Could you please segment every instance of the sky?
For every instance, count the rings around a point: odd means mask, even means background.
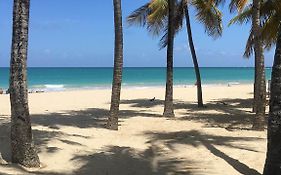
[[[112,0],[31,0],[29,37],[28,64],[29,67],[113,67],[114,38],[113,7]],[[247,59],[243,58],[243,53],[249,32],[250,25],[239,26],[241,25],[226,26],[234,14],[229,14],[226,4],[222,9],[224,27],[223,36],[215,40],[207,35],[202,25],[196,19],[196,12],[191,8],[191,21],[194,42],[200,67],[250,67],[254,65],[253,58]],[[123,21],[124,35],[124,67],[166,67],[166,49],[159,50],[158,42],[160,38],[153,36],[147,32],[145,28],[135,27],[129,27],[126,21],[126,17],[137,8],[150,0],[122,0]],[[0,0],[0,67],[8,67],[10,58],[12,27],[12,10],[13,0]],[[174,56],[174,66],[179,67],[192,67],[192,61],[188,47],[186,29],[185,28],[175,37]],[[271,67],[274,54],[274,48],[265,52],[265,63],[267,67]]]

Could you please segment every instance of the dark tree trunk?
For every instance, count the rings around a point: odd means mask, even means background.
[[[118,118],[120,99],[121,88],[122,78],[123,56],[123,41],[122,20],[121,0],[113,0],[114,8],[114,14],[115,34],[115,40],[114,61],[114,67],[113,78],[112,91],[111,100],[110,115],[108,119],[107,125],[108,129],[117,130],[118,130]]]
[[[277,41],[275,54],[273,67],[272,69],[271,84],[271,88],[270,109],[268,123],[268,140],[266,160],[264,170],[264,175],[280,175],[281,173],[281,25],[280,23],[279,29],[279,33]]]
[[[256,101],[255,103],[256,99],[256,91],[257,87],[256,86],[257,82],[256,84],[257,80],[257,68],[256,64],[257,66],[257,61],[256,56],[254,61],[255,61],[254,65],[255,63],[254,70],[254,86],[253,93],[254,91],[253,96],[254,94],[253,101],[253,105],[252,112],[255,113],[256,113]]]
[[[173,21],[175,14],[175,0],[169,0],[168,3],[169,8],[168,31],[168,35],[167,54],[167,65],[166,84],[165,100],[164,105],[164,111],[163,116],[166,117],[174,117],[173,100],[173,54],[174,36],[175,30],[174,25],[174,21]]]
[[[187,4],[185,7],[186,26],[187,27],[188,39],[191,53],[194,66],[194,68],[196,76],[197,94],[198,107],[202,107],[204,106],[203,103],[202,91],[201,78],[200,72],[198,64],[197,58],[193,41],[191,27],[190,23],[189,10]]]
[[[255,98],[254,102],[255,110],[256,113],[252,128],[255,130],[264,130],[265,118],[266,94],[265,73],[264,62],[263,47],[261,37],[260,15],[260,10],[261,4],[260,0],[253,0],[253,18],[252,16],[253,25],[252,25],[254,33],[254,45],[256,69],[255,78],[256,82],[255,83]]]
[[[39,158],[34,147],[32,140],[31,120],[30,119],[28,103],[27,80],[27,59],[28,37],[29,13],[30,0],[14,0],[13,17],[13,25],[12,48],[11,52],[10,73],[10,85],[9,89],[10,91],[11,113],[11,142],[12,162],[21,164],[27,167],[39,167],[40,165]]]

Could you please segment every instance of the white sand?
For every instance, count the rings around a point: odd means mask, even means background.
[[[55,174],[124,175],[177,174],[214,174],[229,175],[244,174],[255,175],[261,173],[264,165],[266,146],[266,132],[249,131],[254,114],[250,113],[251,109],[252,85],[235,85],[231,87],[223,86],[206,86],[203,90],[207,109],[198,109],[195,104],[196,98],[196,87],[174,88],[175,108],[176,117],[172,119],[162,117],[163,110],[164,88],[128,89],[122,89],[122,103],[120,107],[120,126],[118,132],[104,129],[104,123],[107,119],[110,99],[110,90],[92,90],[42,93],[29,95],[30,111],[32,115],[33,131],[35,143],[38,149],[42,165],[41,169],[26,169],[10,163],[9,142],[9,132],[10,108],[8,95],[0,95],[0,174]],[[147,100],[156,96],[156,101],[152,102]]]

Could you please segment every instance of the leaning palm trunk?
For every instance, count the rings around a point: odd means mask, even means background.
[[[27,82],[27,57],[28,35],[29,16],[29,12],[30,0],[14,0],[13,23],[13,29],[11,57],[10,68],[10,85],[9,89],[10,91],[11,113],[11,144],[12,162],[21,164],[27,167],[39,167],[40,165],[39,158],[35,150],[32,140],[31,120],[30,119],[28,103]]]
[[[203,107],[202,89],[201,83],[201,79],[200,72],[197,59],[194,45],[192,35],[191,27],[190,23],[189,10],[187,5],[186,4],[185,9],[186,25],[187,29],[189,44],[191,53],[194,66],[195,73],[196,75],[197,95],[198,107]]]
[[[270,109],[268,123],[268,139],[267,152],[266,161],[264,169],[264,175],[280,175],[281,173],[281,167],[280,169],[281,161],[281,146],[280,148],[281,142],[281,112],[280,114],[281,108],[281,54],[281,25],[280,23],[279,30],[279,35],[277,41],[275,54],[273,67],[272,69],[271,84],[271,88]]]
[[[255,79],[256,81],[254,87],[255,85],[255,98],[254,103],[256,115],[254,121],[252,128],[255,130],[262,130],[264,129],[265,117],[265,111],[266,93],[265,76],[264,59],[262,42],[261,37],[260,15],[260,10],[261,4],[260,0],[253,0],[253,18],[252,16],[253,25],[252,25],[254,33],[254,41],[255,61],[256,71],[255,75],[256,75]]]
[[[169,8],[168,31],[168,35],[167,54],[167,66],[166,85],[165,100],[164,107],[164,111],[163,116],[168,117],[174,117],[173,100],[173,52],[174,36],[175,32],[174,23],[175,5],[175,1],[173,0],[169,0],[168,3]]]
[[[110,115],[108,119],[107,126],[110,129],[114,130],[118,130],[118,118],[120,99],[121,86],[122,78],[123,56],[123,39],[122,22],[122,18],[121,1],[119,0],[113,0],[114,6],[114,13],[115,33],[115,40],[114,61],[114,69],[113,78],[112,91],[111,100]]]

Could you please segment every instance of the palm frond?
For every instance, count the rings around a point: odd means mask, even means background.
[[[151,3],[148,3],[144,5],[132,12],[127,18],[127,22],[130,26],[133,25],[138,25],[144,27],[147,23],[147,16],[151,13],[151,9],[149,8],[149,4]]]
[[[205,29],[205,31],[208,35],[214,37],[212,38],[216,38],[222,35],[222,14],[218,8],[217,9],[216,5],[213,0],[194,0],[193,2],[192,0],[192,5],[196,8],[197,12],[196,17],[200,23],[201,22],[204,25]]]
[[[280,23],[280,17],[279,19],[278,15],[273,15],[268,18],[268,19],[264,24],[262,30],[261,37],[264,43],[265,47],[265,48],[269,49],[273,46],[272,45],[276,44],[278,32],[278,30]]]
[[[231,0],[229,6],[230,12],[234,12],[235,11],[241,12],[247,5],[249,0]]]
[[[168,24],[168,1],[166,0],[151,0],[149,7],[151,9],[151,13],[147,16],[147,30],[154,35],[158,36],[159,35],[164,32],[165,29],[164,29]]]
[[[168,1],[166,0],[154,0],[149,4],[149,8],[150,8],[152,12],[148,17],[148,21],[152,23],[159,21],[161,21],[161,20],[163,17],[168,15]]]
[[[248,58],[253,54],[254,50],[254,33],[252,29],[251,30],[249,36],[247,40],[247,41],[245,49],[244,56],[246,58]]]
[[[252,19],[252,10],[253,12],[252,8],[248,7],[246,8],[240,13],[232,19],[230,21],[228,25],[228,26],[232,25],[236,23],[242,25],[243,23],[247,23],[251,21]]]
[[[185,15],[186,12],[185,12],[188,7],[188,5],[186,1],[185,0],[181,0],[180,2],[176,4],[176,14],[174,19],[175,31],[175,35],[181,30],[183,23],[183,22]],[[164,34],[161,39],[159,43],[160,49],[162,49],[166,47],[168,42],[168,26],[165,26],[167,27],[163,30],[164,32]]]
[[[261,12],[261,39],[263,43],[264,48],[269,49],[276,43],[278,31],[279,26],[281,22],[281,1],[279,0],[268,0],[263,2],[261,5],[260,14]],[[229,25],[231,25],[235,23],[241,24],[250,22],[252,19],[252,6],[251,6],[246,7],[246,8],[230,21]],[[251,31],[245,48],[244,57],[249,57],[253,54],[254,46],[254,39],[253,32]]]

